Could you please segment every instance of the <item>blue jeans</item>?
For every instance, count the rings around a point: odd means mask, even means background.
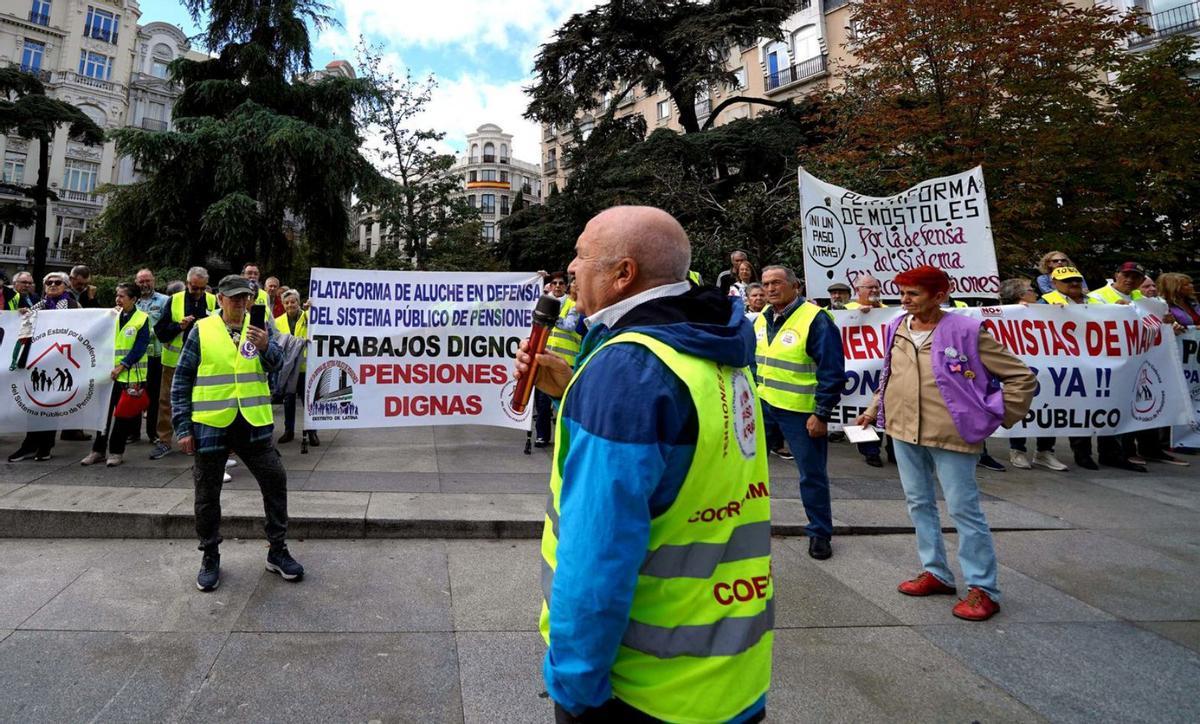
[[[898,439],[894,441],[897,462],[910,516],[915,528],[918,552],[923,568],[947,584],[954,585],[954,576],[948,567],[936,499],[934,478],[940,482],[949,513],[958,532],[958,558],[967,586],[980,588],[998,602],[997,573],[998,567],[991,533],[981,508],[975,472],[978,455],[912,444]]]
[[[764,417],[779,427],[790,448],[800,473],[800,494],[809,523],[806,527],[806,533],[811,538],[830,538],[832,534],[831,500],[827,470],[828,437],[810,438],[806,426],[810,414],[778,409],[763,401]]]

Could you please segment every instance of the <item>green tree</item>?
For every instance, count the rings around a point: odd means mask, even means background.
[[[430,129],[415,129],[410,126],[429,102],[436,83],[432,76],[417,82],[407,72],[402,79],[382,64],[381,50],[361,41],[358,56],[363,78],[370,84],[371,92],[363,97],[358,109],[358,121],[366,133],[380,140],[373,150],[385,178],[362,192],[360,207],[372,209],[385,229],[390,229],[396,238],[403,241],[405,251],[422,269],[432,241],[446,236],[463,224],[478,219],[478,212],[456,193],[462,190],[462,180],[448,173],[455,160],[453,155],[439,152],[435,146],[446,134]]]
[[[1200,132],[1200,53],[1200,43],[1188,36],[1176,36],[1134,56],[1120,74],[1113,94],[1119,165],[1126,171],[1122,197],[1123,222],[1117,236],[1121,245],[1104,259],[1110,269],[1125,256],[1137,258],[1162,270],[1195,269],[1200,261]]]
[[[293,260],[306,256],[314,264],[339,265],[349,238],[351,193],[378,182],[378,174],[362,154],[353,110],[371,91],[366,81],[339,77],[312,78],[306,75],[311,67],[309,28],[327,24],[326,7],[314,0],[184,0],[196,22],[208,15],[204,44],[220,54],[206,61],[176,60],[170,67],[172,80],[183,87],[173,112],[175,130],[164,133],[125,128],[114,133],[120,153],[133,157],[145,180],[116,189],[101,222],[112,242],[137,251],[154,263],[195,264],[217,255],[234,267],[252,258],[278,273],[286,273]]]
[[[553,39],[541,48],[534,65],[535,80],[529,91],[531,98],[526,117],[564,127],[574,123],[577,114],[595,109],[601,97],[611,93],[606,115],[611,116],[624,97],[641,85],[649,95],[665,89],[677,106],[679,124],[688,134],[702,130],[694,107],[698,93],[705,88],[736,85],[737,79],[727,63],[731,47],[738,43],[754,42],[757,38],[782,38],[782,24],[799,6],[798,0],[611,0],[584,13],[574,15],[557,30]],[[779,107],[778,102],[755,98],[734,97],[721,103],[756,102]],[[710,115],[710,121],[720,113],[720,105]]]
[[[90,145],[98,145],[103,142],[105,132],[75,106],[46,96],[44,85],[34,75],[9,67],[0,69],[0,89],[4,94],[0,101],[0,132],[17,136],[37,144],[38,152],[38,175],[34,185],[11,186],[33,202],[32,208],[21,202],[7,202],[0,207],[0,220],[21,228],[34,227],[34,254],[33,277],[40,281],[45,272],[48,241],[46,230],[48,203],[58,198],[49,188],[49,157],[51,144],[58,129],[65,126],[69,138]]]
[[[444,236],[438,238],[430,248],[425,268],[434,271],[499,271],[504,269],[504,265],[494,257],[494,250],[482,237],[482,221],[475,220],[460,224],[452,229]]]
[[[1125,41],[1136,29],[1135,20],[1115,18],[1108,8],[1049,0],[979,0],[964,3],[959,0],[862,0],[854,5],[852,19],[856,32],[847,47],[860,61],[845,69],[845,89],[833,97],[835,138],[805,162],[809,169],[828,180],[864,193],[885,195],[898,192],[926,178],[960,172],[981,163],[984,168],[997,253],[1002,269],[1027,269],[1041,252],[1055,247],[1080,258],[1111,241],[1118,224],[1111,193],[1124,173],[1113,161],[1108,77],[1126,58]]]

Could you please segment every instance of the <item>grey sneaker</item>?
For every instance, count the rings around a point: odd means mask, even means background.
[[[198,574],[196,583],[197,587],[200,591],[209,592],[215,589],[219,586],[219,573],[220,555],[216,550],[204,552],[201,568]]]
[[[154,460],[158,460],[172,452],[171,447],[160,440],[154,443],[154,446],[149,456],[149,459]]]

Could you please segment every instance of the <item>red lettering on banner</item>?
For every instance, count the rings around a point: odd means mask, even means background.
[[[404,416],[420,417],[435,415],[448,416],[452,415],[471,416],[479,415],[482,411],[482,400],[478,395],[456,396],[437,395],[431,396],[418,395],[405,397],[385,396],[384,414],[389,417]]]
[[[1018,355],[1060,355],[1064,354],[1079,355],[1079,343],[1075,337],[1076,327],[1075,322],[1066,322],[1060,326],[1046,320],[1016,319],[999,319],[991,318],[983,321],[983,325],[1003,347]]]
[[[884,359],[884,354],[882,343],[883,333],[877,328],[870,326],[855,326],[843,328],[842,333],[843,348],[846,358],[858,360],[877,359]]]
[[[1085,325],[1085,339],[1087,350],[1089,356],[1098,356],[1121,357],[1122,353],[1117,323],[1115,320],[1106,320],[1101,322],[1091,321]]]
[[[1131,355],[1143,354],[1161,342],[1161,326],[1151,327],[1139,320],[1124,321],[1124,333],[1127,353]]]
[[[491,384],[502,385],[507,383],[509,379],[507,366],[502,364],[456,364],[411,363],[407,364],[362,364],[359,368],[360,381],[370,381],[382,385],[409,384]]]

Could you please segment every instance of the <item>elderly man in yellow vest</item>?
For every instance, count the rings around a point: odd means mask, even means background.
[[[304,568],[289,555],[285,540],[288,520],[286,471],[272,441],[273,417],[267,373],[280,365],[281,355],[273,323],[263,329],[250,325],[247,311],[256,293],[246,278],[230,274],[219,282],[217,298],[220,312],[200,320],[188,334],[174,373],[171,395],[174,428],[183,452],[194,455],[195,521],[203,557],[196,587],[207,592],[219,586],[220,496],[226,462],[231,452],[235,452],[259,483],[264,502],[266,536],[270,544],[265,568],[291,581],[300,580]]]
[[[881,284],[876,278],[869,274],[865,273],[856,277],[853,282],[856,295],[855,299],[846,303],[844,309],[861,309],[868,310],[872,308],[879,308],[888,306],[881,301]]]
[[[190,269],[187,274],[187,288],[172,295],[163,313],[154,326],[154,334],[162,344],[160,393],[156,432],[158,437],[149,456],[152,460],[158,460],[170,453],[173,434],[171,408],[171,393],[173,377],[185,338],[196,322],[212,313],[216,307],[216,296],[206,292],[210,274],[205,268],[197,266]]]
[[[539,354],[538,386],[561,401],[542,548],[544,603],[539,627],[549,646],[542,671],[559,722],[618,721],[754,722],[764,719],[773,639],[773,580],[770,570],[769,484],[759,408],[751,377],[754,340],[741,300],[687,281],[691,248],[682,226],[665,211],[647,207],[614,207],[592,218],[579,238],[570,268],[578,283],[577,306],[588,324],[574,371],[556,354]],[[518,374],[528,373],[529,354],[518,354]]]

